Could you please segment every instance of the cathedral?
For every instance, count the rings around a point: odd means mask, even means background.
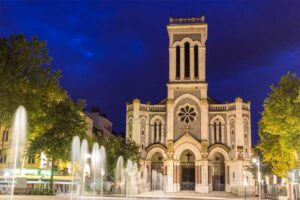
[[[208,84],[206,80],[206,54],[207,24],[204,17],[197,18],[171,18],[167,27],[169,39],[169,80],[167,84],[167,97],[157,104],[141,103],[139,99],[134,99],[132,103],[127,103],[126,110],[126,138],[134,141],[140,146],[140,169],[147,168],[150,178],[153,171],[161,173],[165,176],[164,183],[166,192],[178,192],[188,190],[203,193],[208,193],[214,191],[225,191],[243,195],[247,186],[247,193],[252,193],[254,189],[254,181],[251,173],[245,169],[251,163],[251,127],[250,102],[237,97],[234,102],[220,102],[208,96]]]

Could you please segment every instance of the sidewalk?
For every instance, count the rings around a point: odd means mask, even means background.
[[[160,191],[156,191],[152,192],[149,192],[138,195],[136,197],[154,199],[162,198],[179,199],[218,199],[222,200],[229,199],[245,199],[245,197],[240,197],[239,197],[234,194],[226,192],[217,192],[203,193],[199,193],[188,191],[184,191],[173,193],[164,193]],[[258,197],[246,197],[248,199],[258,199]]]
[[[246,198],[242,197],[238,197],[233,194],[224,192],[214,192],[206,194],[197,193],[188,191],[186,192],[171,193],[155,192],[150,192],[130,197],[122,197],[115,195],[114,197],[113,195],[109,196],[102,197],[96,196],[95,197],[91,196],[85,196],[81,197],[79,196],[75,196],[74,195],[73,200],[122,200],[126,199],[131,200],[154,200],[158,199],[163,200],[175,200],[194,199],[205,200],[203,199],[212,200],[228,200],[232,199],[239,200],[243,200]],[[17,195],[15,196],[14,196],[13,200],[71,200],[70,196],[46,196],[24,195]],[[0,195],[0,200],[10,200],[10,196],[8,195]],[[247,197],[247,200],[256,200],[259,198],[257,197]]]

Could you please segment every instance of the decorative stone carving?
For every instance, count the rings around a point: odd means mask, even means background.
[[[196,121],[196,117],[198,114],[196,110],[195,106],[189,105],[190,104],[186,104],[184,105],[180,107],[179,106],[179,111],[177,113],[178,116],[180,121],[185,123],[188,124],[192,122]]]

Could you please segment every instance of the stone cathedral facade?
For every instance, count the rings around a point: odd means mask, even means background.
[[[157,104],[141,103],[139,99],[134,99],[132,103],[127,103],[126,120],[126,138],[134,141],[140,146],[141,160],[141,170],[146,167],[150,173],[150,181],[152,169],[167,176],[164,183],[166,192],[177,192],[185,190],[192,190],[196,192],[207,193],[213,191],[223,191],[243,194],[245,183],[248,189],[255,185],[251,173],[246,171],[245,167],[251,163],[251,149],[250,102],[246,102],[238,97],[231,103],[227,102],[223,103],[217,101],[207,96],[208,84],[206,80],[206,53],[207,25],[204,20],[204,16],[199,18],[171,18],[167,29],[169,37],[169,80],[167,84],[167,97]]]

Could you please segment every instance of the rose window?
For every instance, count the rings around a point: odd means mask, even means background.
[[[195,107],[193,107],[189,105],[184,105],[183,107],[179,108],[178,115],[180,121],[183,122],[187,123],[194,122],[196,119],[197,113]]]

